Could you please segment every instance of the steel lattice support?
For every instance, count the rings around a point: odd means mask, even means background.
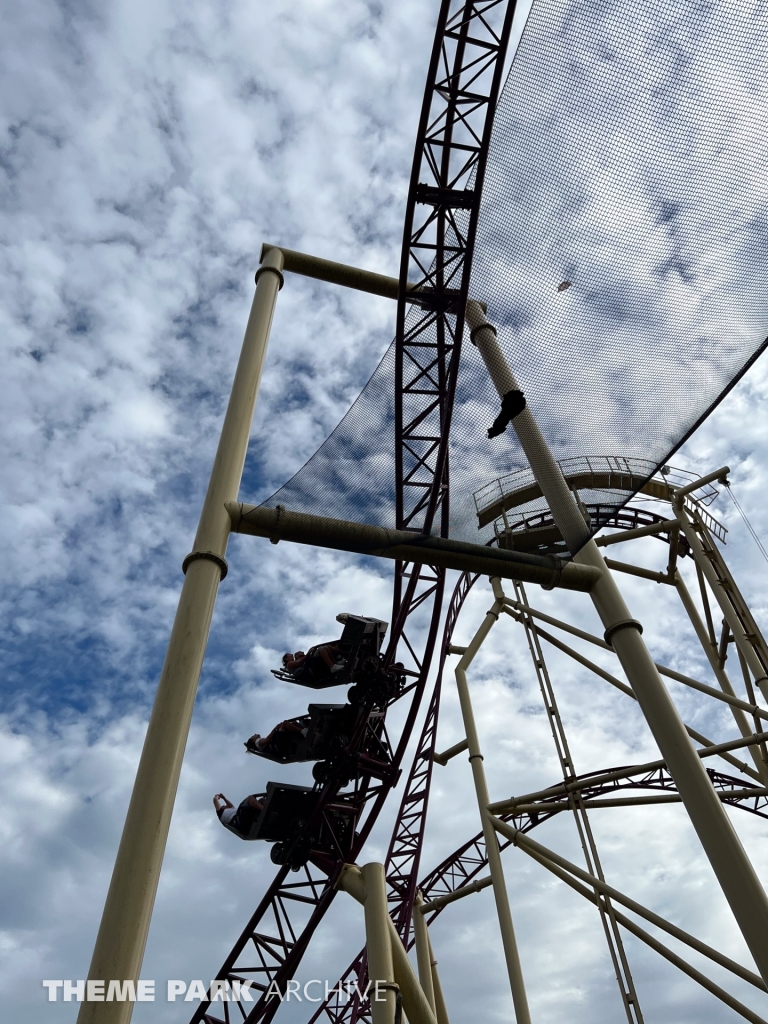
[[[536,619],[542,615],[530,609],[523,588],[509,604],[510,614],[524,625],[563,770],[563,782],[540,793],[519,797],[499,819],[524,834],[558,814],[574,810],[585,853],[588,874],[604,879],[587,814],[602,808],[680,801],[675,784],[664,762],[576,775],[539,639],[554,639],[539,629]],[[392,917],[408,946],[409,896],[416,888],[414,881],[426,816],[430,773],[423,756],[433,753],[438,694],[435,690],[403,798],[388,857]],[[622,990],[628,1020],[642,1020],[625,957],[620,929],[631,930],[700,984],[753,1022],[762,1019],[618,912],[609,894],[590,897],[602,918]],[[759,774],[735,759],[729,751],[763,742],[766,732],[718,745],[691,730],[703,747],[701,756],[721,756],[736,764],[749,776],[748,781],[707,768],[707,774],[722,803],[768,818],[768,790],[759,784]],[[428,904],[439,901],[428,917],[430,924],[443,909],[440,899],[475,891],[479,874],[488,866],[485,840],[481,832],[425,877],[418,886]],[[335,1024],[353,1024],[370,1021],[370,1006],[364,995],[368,981],[364,949],[344,973],[327,1000],[313,1016],[311,1024],[321,1019]],[[673,585],[678,574],[677,557],[695,554],[660,515],[646,523],[624,510],[613,526],[624,530],[607,538],[610,543],[633,538],[636,529],[647,530],[671,548],[667,576],[663,581]],[[462,577],[450,603],[442,645],[441,673],[459,611],[474,579]],[[726,965],[760,988],[761,979],[730,961]],[[500,849],[506,849],[512,841],[501,836]],[[743,601],[733,583],[733,600]],[[696,949],[702,944],[688,936]],[[615,686],[619,681],[603,673]],[[622,563],[625,572],[636,568]],[[710,949],[713,958],[723,956]]]
[[[392,760],[392,772],[388,779],[371,786],[370,776],[361,776],[358,781],[363,814],[350,851],[339,851],[335,865],[324,872],[308,863],[302,870],[300,880],[292,880],[288,867],[282,867],[217,974],[216,981],[228,982],[233,995],[229,1002],[203,1001],[191,1019],[191,1024],[227,1024],[233,1002],[238,1004],[242,1021],[270,1021],[280,1005],[280,994],[294,975],[312,936],[335,896],[334,882],[345,859],[356,857],[362,848],[395,781],[416,719],[429,672],[441,607],[444,575],[424,567],[417,567],[410,578],[400,622],[393,624],[402,638],[408,615],[428,601],[432,601],[432,617],[423,655],[419,660],[414,652],[413,683],[405,690],[410,699],[409,711]],[[320,794],[315,815],[306,823],[305,832],[310,832],[314,819],[335,797],[340,788],[337,782],[326,785]],[[250,980],[257,997],[238,995],[232,983]],[[398,637],[391,638],[388,656],[393,658]]]
[[[487,866],[487,856],[483,834],[480,832],[463,844],[420,880],[418,886],[427,904],[463,890],[472,892],[472,884]],[[366,987],[365,953],[362,949],[335,985],[331,996],[312,1017],[310,1024],[324,1018],[333,1024],[347,1024],[351,1021],[370,1020],[367,1010],[367,1001],[359,997]],[[612,778],[617,769],[606,770],[601,777],[589,776],[593,780],[585,790],[585,799],[594,799],[624,791],[632,793],[642,790],[657,791],[675,800],[676,789],[669,772],[663,767],[636,766],[622,769],[622,779]],[[727,804],[768,820],[768,797],[743,796],[744,780],[710,770],[709,774],[714,786]],[[555,815],[571,809],[570,801],[564,796],[557,806],[515,810],[501,815],[501,819],[527,834]],[[428,920],[431,925],[446,908],[440,907],[429,914]],[[512,844],[512,840],[501,838],[500,848],[506,851]]]
[[[457,584],[449,604],[441,645],[441,655],[434,689],[396,820],[385,864],[387,870],[388,898],[391,916],[404,943],[409,944],[411,919],[417,883],[427,813],[445,659],[458,616],[465,599],[478,577],[463,574]],[[370,1022],[370,1001],[358,995],[365,992],[368,982],[366,955],[363,947],[310,1020],[312,1024],[323,1018],[335,1024],[355,1024],[359,1021]],[[348,987],[356,982],[358,987],[348,997]]]
[[[397,527],[430,532],[439,507],[441,536],[448,533],[448,437],[474,238],[489,140],[514,8],[508,0],[474,3],[445,0],[440,11],[419,129],[407,207],[398,305],[395,391]],[[240,958],[258,955],[250,967],[266,990],[273,981],[281,992],[297,968],[310,937],[334,896],[332,885],[341,861],[326,879],[317,878],[308,867],[302,883],[287,883],[285,870],[281,870],[216,977],[231,982],[246,976]],[[410,711],[394,762],[396,768],[408,741],[431,662],[441,606],[444,572],[426,567],[396,563],[392,625],[385,663],[410,656],[416,682]],[[426,603],[431,603],[431,621],[423,655],[419,655],[407,629],[409,619]],[[382,783],[369,808],[350,855],[354,856],[362,846],[385,799],[388,787]],[[255,1006],[240,1004],[243,1020],[270,1020],[280,1003],[263,995]],[[410,284],[424,293],[414,323],[406,325],[405,291],[412,267],[416,276]],[[210,1005],[203,1003],[192,1021],[219,1022]],[[317,811],[336,794],[327,787]],[[413,899],[413,883],[409,881],[405,905]]]
[[[442,0],[418,132],[406,212],[398,304],[395,382],[397,526],[430,533],[438,505],[442,505],[442,536],[447,532],[448,440],[474,242],[489,142],[515,4],[506,0],[479,2]],[[413,315],[408,315],[406,287],[424,294]]]
[[[486,809],[478,789],[481,815],[505,813],[518,816],[514,823],[507,818],[490,818],[498,834],[521,848],[595,904],[601,914],[628,1020],[643,1020],[623,947],[619,926],[630,931],[730,1007],[755,1024],[764,1024],[760,1016],[617,910],[613,903],[617,900],[765,992],[766,985],[759,976],[649,911],[605,883],[586,810],[680,801],[675,780],[663,761],[632,767],[595,772],[582,777],[576,775],[538,637],[538,630],[522,587],[518,586],[517,601],[509,602],[497,581],[493,581],[495,602],[466,652],[474,652],[488,633],[489,621],[496,619],[506,602],[518,606],[514,617],[523,623],[562,768],[564,782],[535,793],[490,804]],[[449,859],[423,885],[428,902],[434,899],[437,912],[454,899],[494,883],[492,862],[491,875],[476,883],[475,877],[488,861],[488,827]],[[586,873],[545,848],[519,838],[535,826],[563,811],[573,811],[587,862]],[[708,779],[720,801],[765,818],[768,808],[768,788],[706,768]],[[718,745],[702,737],[701,757],[713,756],[748,745],[755,746],[765,740],[765,731],[756,735]],[[470,752],[480,756],[472,722],[463,705]],[[734,583],[734,606],[742,600]],[[593,892],[578,882],[579,878],[594,885]],[[437,879],[437,894],[430,896]],[[629,795],[613,796],[623,790]]]

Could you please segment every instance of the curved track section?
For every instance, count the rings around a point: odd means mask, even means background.
[[[469,887],[488,863],[483,832],[478,833],[462,845],[417,883],[420,849],[426,821],[431,775],[431,758],[434,753],[443,668],[455,625],[469,591],[478,578],[464,575],[459,579],[449,606],[442,641],[438,677],[394,830],[386,863],[391,914],[404,944],[411,949],[410,924],[414,893],[419,889],[427,903]],[[655,795],[648,799],[676,799],[676,787],[666,767],[640,765],[589,773],[584,776],[573,776],[569,781],[584,780],[579,792],[589,808],[620,806],[623,802],[622,794],[634,799],[641,790]],[[370,1002],[364,996],[368,983],[366,951],[363,947],[310,1020],[309,1024],[371,1024]],[[725,804],[768,819],[768,797],[744,787],[744,780],[708,768],[713,786]],[[572,803],[559,785],[552,788],[552,798],[541,797],[535,808],[528,806],[499,816],[522,832],[529,832],[557,814],[573,810]],[[500,849],[507,849],[513,841],[499,836]],[[428,918],[430,924],[445,908],[436,909]],[[623,525],[618,520],[611,525]]]
[[[405,219],[396,332],[395,400],[397,527],[431,533],[436,513],[441,506],[441,535],[448,535],[448,441],[461,347],[466,302],[487,157],[515,4],[514,0],[488,0],[481,2],[442,0],[420,121]],[[407,307],[405,299],[407,283],[424,295],[419,305]]]
[[[406,215],[397,326],[395,389],[397,526],[430,533],[439,508],[441,536],[448,533],[448,441],[470,267],[487,152],[514,8],[510,0],[489,0],[479,3],[444,0],[440,11],[417,140]],[[399,562],[395,570],[392,628],[384,663],[408,662],[410,709],[392,761],[392,772],[374,785],[369,775],[358,775],[355,791],[359,811],[358,826],[350,849],[339,849],[335,863],[303,865],[297,878],[283,865],[215,978],[228,984],[250,980],[258,1001],[243,998],[201,1003],[191,1023],[224,1024],[233,1016],[246,1022],[269,1021],[280,1006],[279,996],[295,973],[310,940],[335,895],[333,883],[343,862],[357,857],[393,785],[417,715],[429,671],[441,613],[444,572]],[[404,875],[401,853],[392,852],[392,861],[399,863],[396,889],[402,896],[401,922],[408,928],[422,833],[417,831],[415,841],[404,840],[413,864]],[[414,318],[406,320],[405,283],[413,266],[424,298]],[[335,800],[341,785],[332,781],[323,787],[306,832]],[[429,619],[424,646],[409,639],[407,628],[414,621],[423,633],[425,611]],[[438,696],[426,719],[436,721]],[[420,787],[418,771],[410,780]],[[423,797],[425,809],[429,770]]]
[[[424,878],[419,885],[426,903],[448,895],[468,885],[488,863],[482,831],[460,847]],[[634,792],[640,789],[676,794],[675,784],[666,768],[657,768],[649,771],[647,766],[638,766],[634,774],[620,780],[607,778],[602,782],[599,777],[583,792],[593,799],[626,790]],[[768,819],[768,799],[764,796],[743,796],[744,781],[707,768],[714,788],[728,805]],[[511,824],[522,832],[528,832],[560,812],[571,810],[568,801],[564,799],[558,808],[546,811],[529,811],[499,815],[500,819]],[[512,841],[499,836],[499,843],[502,850],[512,845]],[[428,917],[431,923],[445,908],[438,908]],[[601,774],[609,776],[617,770],[611,769]]]
[[[426,903],[468,888],[488,865],[487,853],[483,833],[479,832],[456,850],[421,880],[416,887],[420,890]],[[337,982],[329,998],[311,1018],[310,1024],[323,1020],[333,1024],[356,1024],[360,1021],[370,1022],[370,1003],[358,994],[365,992],[368,982],[364,948]],[[606,770],[604,780],[597,777],[584,792],[592,800],[625,791],[635,793],[639,790],[659,791],[665,794],[676,794],[676,787],[666,768],[657,768],[649,771],[645,765],[634,769],[624,769],[625,777],[619,780],[609,778],[617,769]],[[714,787],[725,803],[768,820],[768,799],[764,796],[744,796],[744,780],[707,769]],[[571,807],[566,798],[557,808],[546,811],[527,811],[500,815],[501,820],[509,823],[526,834],[561,811],[569,811]],[[512,841],[499,836],[500,849],[504,850],[513,845]],[[446,907],[440,907],[427,917],[430,925]],[[413,944],[400,927],[400,932],[409,950]]]

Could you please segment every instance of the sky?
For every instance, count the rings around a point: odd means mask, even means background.
[[[178,594],[182,559],[190,549],[250,303],[260,244],[265,240],[391,275],[397,272],[407,183],[437,4],[326,2],[45,4],[34,1],[5,7],[0,72],[0,317],[4,360],[0,475],[3,541],[0,874],[3,1018],[22,1024],[73,1021],[75,1004],[48,1003],[42,980],[85,977]],[[333,637],[339,610],[390,618],[391,566],[370,560],[235,537],[229,546],[230,573],[220,591],[142,974],[158,981],[212,977],[274,873],[265,846],[241,844],[216,821],[210,799],[220,789],[236,800],[272,779],[304,783],[308,770],[297,765],[271,774],[244,757],[242,741],[253,732],[304,709],[305,700],[269,674],[283,652]],[[243,501],[264,500],[302,465],[345,413],[392,340],[395,308],[387,301],[289,277],[279,298],[241,492]],[[595,912],[517,851],[507,853],[505,866],[534,1022],[614,1022],[621,1011]],[[736,958],[749,958],[680,807],[605,811],[594,825],[608,880]],[[553,784],[559,772],[522,634],[511,620],[498,625],[469,675],[493,797]],[[759,362],[673,462],[699,473],[729,465],[735,493],[760,536],[766,539],[766,368]],[[489,891],[442,914],[432,935],[453,1019],[509,1020],[511,1009]],[[546,652],[578,771],[655,758],[648,730],[629,701],[550,651]],[[627,950],[646,1019],[668,1024],[704,1019],[723,1024],[736,1016],[630,938]],[[654,584],[627,576],[622,586],[656,659],[711,682],[672,596]],[[436,772],[423,871],[479,830],[468,765],[459,757]],[[335,981],[364,941],[360,908],[338,898],[298,976]],[[711,509],[729,528],[726,557],[761,626],[766,624],[765,563],[724,493]],[[670,688],[686,720],[718,741],[736,735],[728,713],[675,684]],[[597,631],[595,615],[583,597],[530,589],[531,602]],[[734,811],[734,820],[762,878],[768,882],[764,821]],[[472,592],[457,631],[457,643],[469,639],[492,600],[485,582]],[[187,1021],[190,1009],[163,1001],[136,1005],[137,1023]],[[449,673],[438,744],[445,748],[461,737],[457,701]],[[564,821],[542,827],[535,837],[578,860],[573,826]],[[363,859],[383,859],[398,796],[372,835]],[[648,539],[635,552],[645,565],[662,567],[664,547]],[[765,1000],[734,983],[731,989],[765,1015]],[[306,1003],[281,1010],[286,1022],[308,1020]]]

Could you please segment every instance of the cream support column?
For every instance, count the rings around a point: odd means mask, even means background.
[[[577,552],[573,561],[601,569],[601,578],[589,592],[605,629],[605,640],[612,644],[676,785],[679,794],[763,979],[768,983],[768,899],[701,762],[690,743],[685,727],[641,637],[642,627],[632,617],[613,578],[589,532],[577,504],[527,405],[511,422],[551,510],[556,523],[571,552]],[[467,321],[473,339],[501,396],[520,388],[498,344],[495,329],[489,324],[479,303],[470,300],[467,305]]]
[[[218,586],[226,570],[225,555],[231,524],[224,503],[237,498],[277,293],[282,284],[282,257],[279,250],[271,249],[257,274],[256,290],[193,550],[184,563],[186,574],[150,720],[88,976],[92,980],[114,981],[138,980],[169,828],[175,797]],[[134,1003],[126,1002],[82,1002],[77,1024],[129,1024]]]
[[[432,974],[433,988],[435,999],[436,1018],[437,1024],[450,1024],[449,1017],[441,984],[438,969],[438,963],[435,957],[428,929],[427,936]]]
[[[496,599],[456,667],[455,673],[469,755],[480,813],[499,924],[513,999],[516,1024],[530,1024],[531,1020],[504,876],[498,842],[488,809],[490,801],[466,673],[474,657],[504,608],[505,597],[498,579],[494,578],[492,582]]]
[[[396,1007],[396,989],[394,956],[398,951],[408,962],[396,931],[392,940],[393,927],[388,911],[385,868],[381,863],[372,862],[361,867],[351,864],[345,864],[336,882],[336,888],[347,892],[363,905],[364,910],[371,1013],[373,1024],[393,1024]],[[431,1019],[430,1024],[434,1024],[434,1019],[428,1009]],[[419,987],[414,975],[413,985]]]
[[[733,635],[736,644],[752,673],[764,697],[768,701],[768,680],[761,664],[748,640],[743,627],[733,607],[723,593],[723,589],[711,561],[707,557],[698,534],[693,527],[681,499],[678,494],[678,500],[675,505],[675,510],[681,529],[693,551],[694,556],[702,571],[720,607]]]
[[[401,940],[387,911],[385,915],[385,922],[388,933],[395,981],[402,995],[402,1010],[412,1024],[437,1024],[435,1017],[411,965]],[[362,905],[366,905],[367,895],[367,887],[363,873],[365,869],[352,864],[345,864],[336,883],[336,888],[347,892]],[[371,967],[369,950],[369,978],[374,979]],[[384,1005],[383,999],[379,1005]]]
[[[436,1013],[436,1008],[430,947],[427,923],[421,910],[424,901],[420,890],[416,895],[414,903],[412,916],[417,957],[418,975],[421,986],[433,1012]]]
[[[384,865],[373,862],[362,866],[361,870],[365,888],[365,898],[364,909],[369,978],[372,983],[370,994],[371,1017],[374,1024],[393,1024],[396,1006],[395,978],[392,951],[388,926],[389,917],[386,892],[386,879]]]

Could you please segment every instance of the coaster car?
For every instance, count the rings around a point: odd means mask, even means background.
[[[271,671],[278,679],[316,689],[356,682],[357,678],[373,660],[378,664],[381,644],[389,624],[377,619],[345,613],[335,616],[344,627],[340,639],[314,646],[305,654],[299,651],[294,655],[284,654],[282,667]]]
[[[309,714],[282,722],[266,739],[251,737],[245,744],[247,752],[281,764],[315,761],[312,773],[314,780],[323,784],[333,779],[345,787],[361,770],[382,779],[391,772],[391,751],[384,727],[384,711],[372,709],[366,714],[357,705],[329,705],[311,704],[308,709]]]
[[[307,832],[306,827],[318,802],[319,790],[288,784],[268,782],[266,792],[263,796],[263,809],[255,816],[248,833],[240,837],[250,841],[263,840],[274,845],[271,851],[271,860],[277,864],[289,864],[292,870],[297,870],[311,859],[321,865],[344,856],[351,847],[356,819],[356,810],[352,802],[353,794],[341,794],[325,806],[322,813]]]
[[[310,704],[307,714],[281,723],[267,738],[254,741],[253,737],[244,743],[248,752],[281,764],[321,760],[333,757],[346,750],[355,727],[359,712],[349,704]]]

